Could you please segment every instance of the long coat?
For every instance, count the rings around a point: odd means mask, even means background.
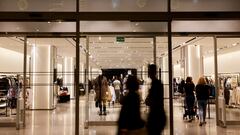
[[[100,75],[94,80],[93,84],[94,82],[94,87],[96,94],[95,100],[98,100],[105,101],[109,100],[109,98],[111,94],[109,90],[108,85],[107,78],[104,76]]]

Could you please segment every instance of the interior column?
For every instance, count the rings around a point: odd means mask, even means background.
[[[169,97],[168,85],[165,84],[169,84],[169,80],[168,77],[169,79],[168,70],[168,56],[163,56],[165,57],[161,57],[160,60],[162,73],[162,77],[161,78],[164,85],[165,83],[164,88],[164,97],[167,98]]]
[[[186,54],[185,59],[185,70],[186,76],[191,76],[193,78],[193,82],[196,84],[199,78],[199,77],[203,76],[203,59],[201,51],[201,49],[200,45],[187,45],[189,46],[185,46],[185,53],[186,51],[185,56]]]
[[[31,78],[32,90],[31,95],[32,93],[32,104],[31,109],[52,109],[54,108],[54,104],[53,99],[54,101],[53,94],[53,73],[55,65],[56,53],[56,47],[49,45],[35,45],[32,47],[31,60],[32,74]]]
[[[64,57],[63,64],[63,86],[67,87],[68,89],[69,94],[70,92],[70,98],[75,98],[74,83],[74,76],[75,62],[75,58],[73,57]]]

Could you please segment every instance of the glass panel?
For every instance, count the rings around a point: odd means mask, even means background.
[[[75,22],[63,22],[59,21],[57,22],[0,22],[0,32],[37,32],[35,33],[40,32],[74,32],[76,31],[76,27]]]
[[[158,70],[158,75],[162,82],[164,87],[164,107],[167,118],[167,121],[169,121],[170,117],[169,102],[169,78],[168,61],[168,38],[165,36],[161,36],[163,37],[157,37],[156,40],[156,46],[157,64],[159,69]],[[164,134],[168,134],[170,129],[170,124],[171,123],[167,122],[167,124],[164,130]]]
[[[142,112],[146,111],[146,106],[144,105],[144,101],[146,97],[149,85],[147,74],[147,64],[152,63],[153,61],[153,38],[148,38],[129,36],[93,36],[89,38],[90,54],[90,66],[92,71],[91,75],[92,77],[92,81],[99,81],[95,78],[100,74],[104,75],[107,79],[109,83],[113,86],[113,89],[116,95],[116,99],[114,98],[115,103],[111,102],[107,103],[107,116],[99,117],[100,109],[95,107],[94,92],[90,93],[90,97],[89,100],[90,104],[89,109],[90,113],[89,118],[90,124],[96,125],[100,122],[104,124],[108,124],[110,122],[116,122],[118,119],[121,106],[120,102],[123,99],[122,94],[126,92],[126,89],[124,83],[128,74],[132,74],[137,76],[141,81],[139,93],[141,98],[141,110]],[[118,88],[118,84],[116,78],[120,81],[120,91]],[[145,113],[143,113],[143,117],[146,118]],[[97,86],[95,84],[95,89]],[[98,93],[98,91],[95,92]]]
[[[208,79],[209,84],[213,88],[210,93],[211,93],[211,98],[209,101],[209,111],[207,107],[207,118],[212,117],[210,118],[215,118],[215,92],[213,84],[214,75],[213,48],[213,37],[201,37],[181,36],[179,37],[173,37],[172,40],[173,48],[172,46],[173,55],[172,53],[173,77],[173,84],[174,106],[174,121],[176,121],[174,124],[175,127],[179,127],[179,129],[175,130],[175,133],[180,134],[186,134],[189,132],[184,130],[184,122],[188,121],[192,121],[190,118],[189,111],[187,110],[192,109],[193,111],[193,121],[197,121],[199,117],[199,111],[197,108],[197,103],[196,94],[194,94],[194,88],[189,90],[189,93],[185,93],[186,79],[188,76],[192,77],[192,80],[196,87],[199,77],[203,76]],[[187,101],[186,99],[186,95],[190,95],[190,90],[193,95],[193,100]],[[169,55],[166,53],[162,53],[163,58]],[[187,105],[187,103],[191,103],[189,109]],[[162,40],[163,44],[165,43],[163,38]],[[167,50],[167,46],[164,48]],[[165,40],[167,39],[165,36]]]
[[[12,1],[6,0],[1,0],[0,5],[0,11],[13,11],[30,12],[42,11],[47,12],[55,12],[59,11],[66,12],[75,12],[76,10],[76,0],[40,0],[42,1],[36,0],[10,0]]]
[[[240,30],[240,21],[236,20],[237,21],[233,20],[224,21],[221,20],[217,21],[173,21],[172,24],[172,32],[239,32]]]
[[[240,1],[238,0],[210,0],[212,1],[206,0],[173,0],[171,1],[172,11],[240,11]]]
[[[240,52],[240,38],[234,37],[227,37],[225,38],[217,38],[218,52],[218,62],[219,82],[220,92],[219,96],[222,96],[224,100],[226,109],[226,120],[229,121],[240,121],[240,117],[239,119],[240,114],[239,103],[239,99],[238,97],[240,88],[239,85],[239,78],[240,72],[238,67],[240,63],[238,59]]]
[[[21,99],[22,95],[21,96],[23,81],[23,74],[24,54],[23,55],[24,47],[24,42],[15,38],[16,37],[0,37],[0,59],[1,63],[0,68],[0,121],[1,125],[16,126],[17,116],[19,114],[17,110],[17,101]]]
[[[167,23],[165,22],[139,22],[121,21],[81,21],[80,24],[81,24],[80,31],[83,32],[166,32],[167,30]]]
[[[126,0],[100,0],[102,1],[96,0],[81,0],[80,3],[80,12],[86,11],[91,12],[101,11],[108,12],[152,12],[156,11],[160,12],[161,11],[167,11],[167,0],[134,0],[136,1],[130,0],[132,1]]]
[[[62,127],[68,123],[68,125],[72,125],[67,130],[64,128],[59,129],[60,132],[67,134],[74,134],[74,126],[75,117],[74,113],[75,109],[75,100],[69,100],[75,98],[74,79],[75,57],[75,42],[73,38],[57,38],[28,38],[28,54],[30,57],[30,72],[28,72],[30,76],[31,87],[29,87],[29,109],[44,109],[46,110],[51,109],[55,111],[47,111],[45,114],[44,112],[32,111],[31,118],[30,120],[34,121],[32,124],[33,128],[36,123],[34,120],[38,121],[43,120],[42,125],[53,125],[61,121],[59,126]],[[49,126],[48,130],[41,130],[45,133],[50,132],[54,134],[55,130],[53,127]],[[62,112],[64,107],[64,112],[59,120],[56,115],[53,114],[56,112]],[[84,117],[80,115],[81,124],[85,124],[81,121],[83,121]],[[46,115],[43,117],[38,117],[41,115]],[[83,107],[80,109],[83,110]],[[38,132],[38,130],[35,131]]]

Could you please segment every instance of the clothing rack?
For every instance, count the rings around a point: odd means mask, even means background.
[[[19,81],[17,77],[17,75],[9,74],[1,74],[0,77],[1,81],[0,88],[0,99],[5,102],[1,102],[1,108],[3,108],[5,109],[5,113],[3,112],[1,112],[1,116],[3,114],[5,114],[6,117],[8,117],[8,108],[10,108],[10,115],[13,115],[12,110],[12,109],[16,109],[17,105],[17,99],[19,95]]]

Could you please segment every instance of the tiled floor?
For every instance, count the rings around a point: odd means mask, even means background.
[[[26,127],[18,131],[14,128],[6,128],[0,127],[0,135],[74,135],[75,107],[75,102],[73,99],[71,102],[67,103],[58,104],[56,109],[53,111],[27,111],[26,123]],[[240,135],[240,126],[230,126],[226,128],[216,127],[215,112],[214,106],[211,107],[211,119],[207,119],[207,124],[201,127],[198,126],[198,119],[190,123],[182,119],[183,109],[179,100],[174,101],[174,134],[177,135]],[[86,109],[85,101],[81,99],[80,104],[80,126],[79,124],[80,130],[80,135],[115,135],[117,126],[116,125],[108,126],[90,126],[89,129],[84,129],[84,123],[85,119]],[[90,102],[89,121],[103,121],[103,125],[105,124],[104,121],[117,121],[118,115],[120,108],[114,107],[108,108],[109,114],[106,116],[101,116],[101,117],[97,115],[97,110],[94,105],[94,102]],[[165,129],[164,134],[165,135],[169,134],[169,128],[168,124]],[[142,107],[143,114],[144,116],[145,107]],[[234,112],[238,118],[239,114],[234,111]],[[166,113],[168,110],[166,107]],[[235,115],[231,116],[234,117]]]

